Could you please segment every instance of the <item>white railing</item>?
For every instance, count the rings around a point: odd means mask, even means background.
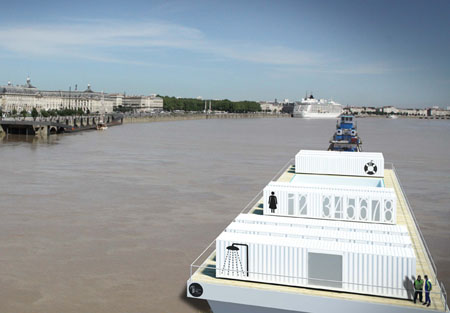
[[[404,189],[398,176],[395,168],[393,164],[394,163],[386,163],[385,167],[386,166],[390,166],[393,171],[394,172],[398,182],[402,196],[406,203],[408,207],[410,213],[412,217],[415,224],[416,229],[421,239],[421,245],[423,249],[426,253],[429,259],[435,275],[435,279],[437,280],[437,268],[434,261],[430,251],[426,243],[425,239],[421,230],[419,226],[419,224],[415,216],[414,212],[404,191]]]
[[[262,197],[263,193],[262,189],[258,194],[256,194],[254,198],[242,209],[240,213],[247,213],[251,211],[259,201]],[[286,172],[288,168],[295,166],[293,165],[294,159],[292,158],[280,169],[270,181],[276,181]],[[259,209],[263,210],[263,207]]]
[[[256,282],[269,284],[284,285],[288,287],[296,287],[300,288],[304,287],[324,290],[341,291],[372,296],[383,296],[391,298],[395,298],[412,300],[414,297],[414,289],[413,280],[409,281],[407,286],[401,287],[391,287],[387,286],[340,281],[306,277],[263,273],[256,272],[249,270],[243,274],[241,269],[237,269],[221,268],[211,264],[207,265],[199,265],[191,264],[191,272],[199,272],[212,278],[221,280],[222,279]],[[446,293],[444,285],[440,283],[440,291],[431,291],[430,294],[434,303],[437,298],[441,300],[436,309],[440,312],[449,312]],[[216,271],[224,271],[237,274],[221,278],[216,278]],[[256,279],[246,278],[255,275],[262,275],[266,277],[265,281],[260,281]],[[287,281],[304,281],[301,285],[290,283],[279,283],[283,279]],[[327,286],[327,284],[338,284],[343,286],[341,287]],[[295,293],[295,290],[284,289],[284,292]],[[210,256],[212,261],[212,253]],[[192,282],[192,274],[190,279]],[[308,282],[313,281],[317,283]]]

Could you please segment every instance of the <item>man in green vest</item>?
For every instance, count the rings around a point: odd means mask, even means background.
[[[432,289],[432,285],[430,280],[428,280],[428,276],[426,275],[424,276],[425,280],[425,302],[422,304],[425,305],[430,306],[431,302],[430,295],[430,293]]]
[[[414,287],[415,291],[414,296],[414,303],[416,303],[417,296],[418,298],[419,296],[419,301],[422,302],[423,289],[424,281],[422,280],[420,275],[419,274],[417,278],[414,282]]]

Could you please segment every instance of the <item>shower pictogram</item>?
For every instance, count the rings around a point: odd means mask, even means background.
[[[248,245],[239,243],[234,243],[227,247],[227,251],[222,269],[222,273],[226,272],[228,276],[229,274],[238,276],[242,275],[249,276]],[[239,253],[240,249],[236,246],[241,246],[246,248],[246,259],[245,261],[246,265],[246,269],[244,272],[244,267]]]

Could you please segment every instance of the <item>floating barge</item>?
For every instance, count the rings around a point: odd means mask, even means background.
[[[444,286],[437,278],[437,269],[392,164],[384,163],[383,154],[310,151],[300,151],[295,160],[290,160],[273,179],[191,265],[189,279],[187,283],[187,297],[207,300],[214,313],[224,313],[257,312],[261,313],[328,312],[448,312],[446,293]],[[427,275],[432,283],[431,305],[427,307],[412,301],[414,295],[413,282],[417,275]],[[277,196],[277,207],[273,210],[268,206],[270,194]],[[327,169],[325,164],[336,163]],[[349,162],[347,157],[358,158]],[[314,161],[307,159],[314,154]]]

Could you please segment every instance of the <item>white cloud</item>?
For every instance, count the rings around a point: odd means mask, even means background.
[[[118,63],[149,66],[174,66],[174,64],[153,64],[151,56],[153,50],[165,49],[186,51],[200,54],[206,61],[213,60],[220,62],[231,60],[269,65],[273,68],[273,75],[280,73],[300,74],[309,73],[321,73],[357,75],[362,74],[375,75],[384,74],[394,69],[382,63],[354,64],[350,61],[345,62],[327,54],[296,49],[286,46],[234,41],[220,41],[206,36],[201,30],[176,24],[159,21],[135,22],[115,20],[89,19],[85,20],[72,19],[59,24],[16,26],[0,27],[0,50],[8,54],[12,53],[21,56],[42,56],[76,58],[111,63]],[[132,57],[127,51],[138,52],[139,57]]]
[[[150,49],[161,48],[178,49],[207,54],[214,57],[231,59],[256,63],[279,65],[294,65],[298,66],[320,64],[322,56],[316,54],[281,46],[269,46],[238,42],[221,42],[208,38],[199,29],[163,22],[146,22],[124,23],[112,20],[88,20],[56,25],[34,25],[0,28],[0,48],[23,55],[42,56],[65,56],[99,60],[105,62],[144,63],[148,60],[126,60],[111,49]]]

